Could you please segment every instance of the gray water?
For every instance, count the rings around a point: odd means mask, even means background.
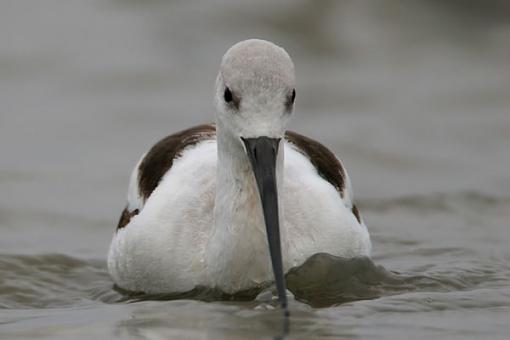
[[[282,333],[282,317],[266,290],[256,298],[213,301],[216,295],[199,294],[180,298],[125,296],[115,290],[106,270],[105,256],[118,217],[124,205],[129,173],[141,154],[159,138],[190,125],[212,121],[212,89],[220,57],[229,46],[242,39],[258,36],[284,45],[294,59],[298,78],[296,112],[290,128],[314,137],[332,148],[343,160],[353,181],[355,195],[372,236],[373,259],[343,260],[320,254],[286,277],[292,293],[289,339],[351,338],[374,339],[445,338],[508,338],[510,312],[510,8],[505,1],[319,1],[226,1],[48,0],[5,0],[0,5],[0,338],[30,339],[131,338],[221,339],[272,338]]]

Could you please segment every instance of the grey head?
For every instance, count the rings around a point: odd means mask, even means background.
[[[218,124],[226,127],[235,135],[245,138],[263,136],[282,138],[289,116],[293,109],[295,94],[295,77],[293,61],[285,50],[271,42],[257,39],[251,39],[234,44],[223,56],[217,78],[215,98]]]

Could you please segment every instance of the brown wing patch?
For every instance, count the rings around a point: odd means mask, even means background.
[[[353,204],[352,209],[352,213],[353,213],[357,220],[360,224],[362,223],[361,219],[361,215],[359,210],[355,204]]]
[[[138,208],[131,212],[126,208],[125,208],[122,213],[119,220],[117,227],[117,230],[124,228],[130,221],[131,219],[139,213],[139,212]]]
[[[299,151],[306,155],[317,170],[320,176],[333,185],[343,198],[344,197],[345,183],[345,170],[340,162],[331,151],[317,141],[291,131],[286,131],[286,140],[295,145]]]
[[[171,168],[175,159],[179,157],[184,149],[201,141],[215,138],[216,134],[216,129],[214,125],[201,125],[177,133],[169,136],[163,139],[153,146],[142,161],[139,167],[139,174],[138,178],[140,195],[146,200],[156,188],[164,174]]]

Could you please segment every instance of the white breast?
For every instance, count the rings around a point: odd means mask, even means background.
[[[206,257],[211,246],[211,233],[214,222],[213,214],[216,189],[216,140],[211,140],[200,143],[184,152],[174,163],[140,211],[125,228],[121,229],[113,238],[108,259],[108,268],[115,282],[124,289],[152,293],[189,291],[197,286],[217,286],[227,292],[251,288],[249,284],[256,284],[249,279],[237,282],[232,278],[245,276],[248,267],[257,275],[256,280],[273,280],[265,237],[258,227],[245,229],[242,235],[226,244],[214,246],[228,247],[231,242],[238,242],[235,248],[263,252],[268,256],[254,257],[248,254],[249,263],[241,257],[235,261],[222,261],[236,264],[228,267],[230,280],[223,277],[210,277],[222,272],[207,267],[219,260]],[[299,265],[312,255],[319,252],[346,257],[369,255],[371,244],[366,227],[359,224],[350,209],[351,200],[350,193],[343,199],[335,188],[318,175],[317,171],[306,157],[289,145],[285,143],[284,176],[281,204],[283,212],[282,243],[285,270]],[[247,212],[246,221],[252,219]],[[254,250],[253,245],[256,240],[258,244]]]

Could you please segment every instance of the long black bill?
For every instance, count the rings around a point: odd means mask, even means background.
[[[270,253],[276,286],[280,303],[286,314],[288,314],[287,307],[286,286],[283,271],[279,223],[278,201],[276,175],[276,163],[280,139],[276,139],[265,137],[249,138],[243,139],[252,167],[256,180],[261,200],[266,228]]]

